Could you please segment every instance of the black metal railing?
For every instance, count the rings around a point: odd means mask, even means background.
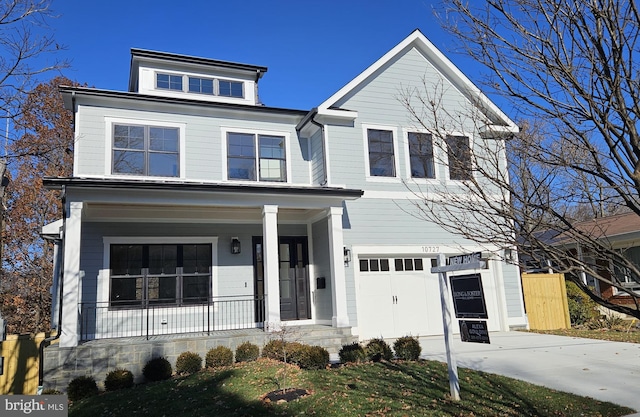
[[[228,297],[216,297],[204,302],[179,305],[159,304],[116,306],[109,302],[91,303],[83,303],[79,304],[80,334],[82,341],[107,338],[131,337],[167,335],[190,333],[210,333],[216,331],[255,328],[264,328],[264,297],[230,296]]]

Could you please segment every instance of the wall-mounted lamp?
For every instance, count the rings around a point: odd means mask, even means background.
[[[234,254],[240,254],[241,252],[241,243],[238,237],[232,237],[231,240],[231,253]]]
[[[345,266],[349,266],[349,265],[351,261],[351,250],[346,247],[344,247],[343,250],[344,262]]]
[[[514,259],[514,254],[513,249],[505,249],[504,252],[504,256],[506,261],[513,261]]]

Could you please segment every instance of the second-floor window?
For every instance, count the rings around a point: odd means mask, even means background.
[[[435,178],[435,171],[432,135],[428,133],[408,132],[408,141],[410,160],[411,178]]]
[[[286,182],[286,164],[285,137],[272,135],[242,133],[228,132],[227,137],[227,179],[257,181],[265,181]]]
[[[453,180],[463,181],[472,179],[472,165],[471,150],[468,136],[452,135],[451,136],[447,136],[446,141],[448,156],[449,179]]]
[[[113,174],[123,174],[153,176],[175,177],[179,176],[179,129],[165,127],[136,125],[114,124],[113,129],[112,170]]]
[[[388,130],[371,129],[367,129],[369,164],[370,176],[391,177],[396,177],[393,137],[393,132]]]

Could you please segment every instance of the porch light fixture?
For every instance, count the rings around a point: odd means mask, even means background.
[[[238,237],[232,237],[231,240],[231,254],[240,254],[241,252],[241,243]]]
[[[344,262],[345,266],[349,266],[349,265],[351,261],[351,250],[346,247],[344,247],[343,250]]]
[[[514,254],[512,249],[505,249],[504,252],[504,256],[506,261],[510,262],[514,260]]]

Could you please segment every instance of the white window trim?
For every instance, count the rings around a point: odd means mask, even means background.
[[[167,122],[162,120],[144,119],[135,119],[112,117],[105,117],[105,176],[114,177],[125,179],[138,179],[143,178],[148,179],[167,180],[186,179],[186,142],[185,138],[186,130],[186,123]],[[179,132],[179,177],[148,176],[143,175],[115,174],[112,171],[113,139],[113,126],[117,124],[135,125],[161,127],[178,128]]]
[[[258,129],[252,129],[229,127],[221,127],[221,139],[222,148],[221,152],[222,158],[221,164],[223,181],[235,183],[241,183],[245,184],[250,183],[273,184],[292,184],[292,173],[291,146],[290,133],[282,131],[274,131]],[[281,182],[277,181],[259,181],[259,167],[256,167],[256,180],[241,180],[228,178],[228,158],[227,151],[228,133],[238,133],[256,135],[264,135],[284,137],[285,143],[285,155],[286,181]],[[256,162],[259,158],[259,151],[256,147]]]
[[[469,143],[471,163],[471,174],[472,178],[476,179],[474,157],[474,144],[475,140],[473,135],[467,132],[455,131],[448,131],[443,134],[441,139],[443,142],[441,148],[445,154],[441,159],[445,164],[445,175],[444,177],[445,181],[456,184],[462,183],[466,180],[452,180],[450,177],[449,161],[448,152],[448,146],[446,140],[448,136],[464,136],[469,139]]]
[[[399,157],[398,136],[397,127],[387,125],[367,124],[362,124],[362,133],[364,153],[365,177],[366,181],[375,182],[391,182],[396,183],[401,181],[401,171],[399,161]],[[395,176],[391,177],[375,176],[370,175],[370,168],[368,144],[368,129],[392,131],[392,135],[394,152]]]
[[[217,267],[218,263],[217,254],[218,237],[155,237],[131,237],[103,236],[103,266],[98,275],[98,280],[96,301],[109,303],[110,275],[110,246],[116,244],[211,244],[212,249],[211,260],[211,292],[212,296],[219,293],[217,278],[218,274]]]
[[[437,182],[440,178],[440,173],[438,161],[441,160],[440,147],[436,142],[438,139],[438,134],[428,129],[410,128],[403,128],[402,132],[405,166],[405,172],[406,178],[416,183],[423,184],[432,184]],[[432,135],[433,156],[434,172],[434,178],[414,178],[411,174],[411,165],[408,133],[423,133]]]

